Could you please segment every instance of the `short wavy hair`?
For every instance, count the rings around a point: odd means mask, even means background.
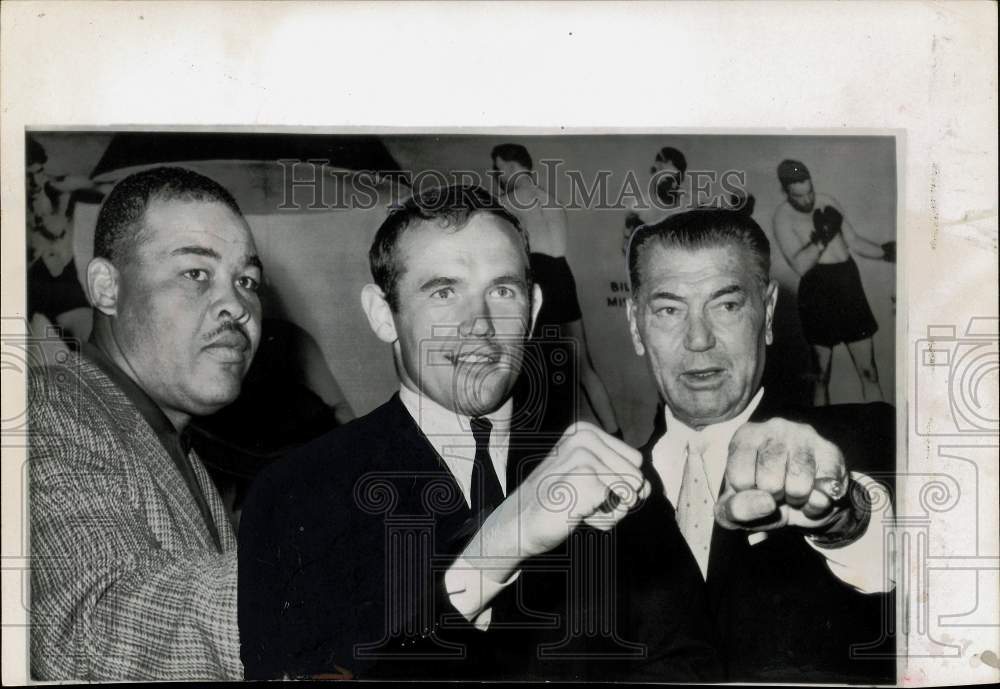
[[[530,252],[528,236],[516,217],[503,207],[498,200],[482,187],[475,185],[452,185],[430,189],[415,194],[401,204],[394,207],[377,231],[369,252],[369,265],[374,282],[382,291],[391,309],[396,313],[399,305],[398,282],[404,271],[398,253],[399,242],[405,231],[421,221],[437,221],[439,227],[456,231],[461,230],[476,213],[487,213],[508,223],[514,228],[521,242],[527,262]],[[530,284],[530,266],[526,264],[526,273]]]
[[[642,257],[649,246],[657,243],[665,247],[692,250],[725,246],[736,246],[745,250],[752,256],[756,269],[755,274],[765,287],[770,281],[770,243],[766,235],[753,218],[737,210],[703,208],[672,215],[656,223],[638,227],[630,238],[626,258],[633,297],[637,295],[642,281]]]
[[[161,166],[135,173],[126,177],[117,183],[105,199],[99,212],[95,229],[94,246],[94,256],[107,259],[118,265],[131,260],[143,234],[145,213],[152,201],[179,201],[220,202],[242,218],[242,212],[230,192],[212,179],[191,170],[179,167]]]

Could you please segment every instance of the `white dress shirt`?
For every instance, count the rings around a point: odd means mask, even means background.
[[[401,401],[459,485],[467,504],[471,506],[471,487],[476,447],[469,417],[447,409],[425,396],[401,384],[399,395]],[[515,573],[504,582],[499,584],[462,558],[458,558],[445,574],[445,585],[452,605],[468,620],[481,630],[487,630],[491,620],[491,608],[487,607],[493,598],[516,579],[519,572]],[[503,495],[507,495],[506,475],[513,401],[508,399],[498,410],[485,416],[492,424],[489,443],[489,452]]]
[[[443,461],[459,485],[467,504],[471,506],[471,487],[476,448],[475,440],[471,428],[470,417],[461,415],[402,385],[400,389],[400,400]],[[506,476],[507,458],[513,402],[509,400],[496,411],[483,417],[492,423],[489,442],[489,453],[504,495],[507,495]]]
[[[707,476],[716,496],[722,488],[728,456],[728,445],[737,430],[747,422],[759,405],[764,392],[762,387],[739,416],[725,422],[708,426],[700,431],[690,428],[675,418],[666,404],[665,409],[666,433],[655,444],[652,451],[652,463],[663,484],[665,496],[676,507],[680,491],[688,443],[706,448],[703,455]],[[892,518],[891,504],[885,501],[885,510],[873,511],[865,534],[851,544],[834,549],[819,547],[806,537],[806,542],[824,557],[831,572],[842,581],[863,593],[885,592],[893,588],[893,568],[882,564],[893,555],[884,551],[883,524],[891,524]],[[851,472],[851,477],[867,489],[874,483],[871,478],[859,472]],[[753,546],[767,538],[767,532],[753,532],[748,535],[748,540]]]

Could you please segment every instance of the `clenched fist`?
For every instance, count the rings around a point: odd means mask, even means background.
[[[490,575],[498,580],[506,578],[523,560],[548,551],[562,543],[582,522],[602,530],[611,529],[638,501],[647,497],[651,489],[640,472],[641,454],[620,440],[589,423],[577,423],[569,429],[545,459],[525,480],[490,516],[462,555],[469,561],[485,556],[491,560]]]
[[[747,423],[736,432],[730,444],[723,493],[715,507],[716,521],[725,528],[764,531],[790,526],[826,536],[847,536],[858,523],[852,517],[850,501],[846,498],[850,480],[843,455],[835,445],[821,437],[811,426],[777,418],[761,423]]]
[[[843,216],[837,209],[831,206],[828,206],[821,209],[818,208],[813,211],[813,220],[814,230],[811,236],[811,240],[816,244],[824,247],[832,241],[842,230]]]

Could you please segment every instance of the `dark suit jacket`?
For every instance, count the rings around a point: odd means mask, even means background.
[[[390,401],[363,418],[327,434],[266,471],[256,480],[243,511],[240,533],[239,610],[241,653],[248,678],[312,675],[347,671],[360,678],[591,678],[652,676],[666,680],[712,678],[718,664],[708,639],[704,598],[691,578],[674,581],[669,572],[656,583],[630,589],[629,569],[616,552],[617,535],[580,528],[560,550],[526,562],[518,580],[492,601],[492,619],[488,633],[476,630],[453,609],[444,588],[444,574],[477,528],[457,483],[396,395]],[[512,433],[506,482],[511,491],[551,448]],[[677,548],[677,532],[653,539],[661,555]],[[630,529],[621,529],[624,542],[637,537]],[[646,547],[641,557],[656,558],[654,548]]]
[[[805,542],[801,533],[789,530],[771,532],[766,540],[751,547],[746,532],[727,530],[716,525],[713,532],[707,580],[702,584],[711,610],[717,644],[729,681],[832,682],[894,683],[895,669],[893,631],[894,594],[862,594],[838,579],[828,568],[824,557]],[[893,488],[895,419],[893,407],[884,403],[843,405],[798,410],[778,408],[766,394],[750,421],[780,417],[812,425],[818,433],[841,448],[849,469],[863,471]],[[644,472],[654,485],[654,494],[662,494],[662,485],[652,466],[652,448],[665,431],[661,408],[652,437],[643,448]],[[697,563],[686,545],[676,554],[687,569],[697,572]]]

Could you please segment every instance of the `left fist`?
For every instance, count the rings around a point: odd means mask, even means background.
[[[889,241],[882,244],[881,247],[883,251],[883,256],[882,260],[889,263],[896,263],[896,241]]]
[[[747,423],[738,430],[730,443],[723,492],[715,507],[715,519],[724,528],[763,531],[791,526],[814,532],[827,533],[831,527],[843,522],[841,513],[850,506],[847,499],[849,478],[843,455],[835,445],[819,436],[811,426],[777,418],[761,423]]]

